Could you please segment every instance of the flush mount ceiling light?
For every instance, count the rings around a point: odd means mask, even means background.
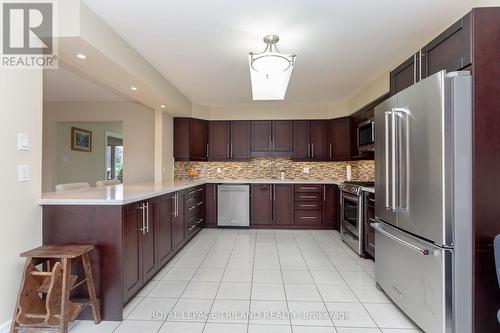
[[[80,59],[84,60],[87,59],[87,55],[83,53],[77,53],[75,56]]]
[[[275,35],[267,35],[263,40],[267,47],[261,53],[253,52],[249,52],[249,63],[251,78],[253,100],[283,100],[285,96],[288,85],[295,62],[296,55],[280,53],[276,45],[280,38]]]
[[[133,86],[131,86],[130,89],[134,91],[137,91],[139,89],[137,87]]]

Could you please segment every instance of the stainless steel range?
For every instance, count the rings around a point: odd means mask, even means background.
[[[339,186],[341,192],[341,224],[340,231],[342,240],[360,256],[363,256],[363,200],[362,187],[369,187],[373,188],[375,184],[371,182],[349,181],[344,183]]]

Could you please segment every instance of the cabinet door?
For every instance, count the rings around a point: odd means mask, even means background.
[[[303,121],[293,121],[293,138],[294,136],[293,145],[293,158],[298,160],[309,159],[310,157],[310,121],[307,120]]]
[[[251,141],[250,121],[231,121],[231,136],[230,155],[231,159],[250,159],[251,157],[250,151]]]
[[[272,132],[271,131],[272,125],[272,121],[251,121],[251,152],[269,152],[271,149]]]
[[[167,262],[172,252],[172,221],[173,213],[172,209],[173,205],[171,195],[164,195],[158,199],[155,205],[155,219],[156,223],[155,230],[156,244],[158,263],[159,268],[163,267]]]
[[[205,222],[207,227],[215,227],[217,224],[217,184],[205,184],[205,198],[206,202],[205,211]]]
[[[210,121],[209,124],[209,159],[214,160],[224,160],[229,159],[230,131],[230,123],[225,121]]]
[[[470,65],[472,60],[471,53],[471,48],[470,13],[469,13],[442,33],[422,49],[422,63],[424,71],[423,78],[444,70],[451,72],[460,70]]]
[[[272,223],[272,189],[270,184],[251,184],[251,225],[268,225]]]
[[[147,205],[144,209],[145,229],[143,233],[141,233],[142,237],[141,250],[142,254],[143,270],[143,282],[146,282],[156,274],[158,266],[157,267],[156,246],[155,232],[154,217],[154,200],[148,200],[143,204]]]
[[[325,161],[329,159],[329,120],[312,120],[310,126],[311,148],[311,158],[318,161]]]
[[[330,150],[329,154],[331,160],[343,160],[351,158],[351,135],[350,131],[351,125],[351,121],[349,117],[335,119],[331,121],[330,134],[331,141],[329,149]]]
[[[272,121],[272,150],[276,152],[288,152],[293,153],[293,121]]]
[[[190,134],[189,125],[189,118],[174,118],[173,124],[174,128],[174,159],[177,161],[185,161],[189,160],[189,156],[190,142],[189,138]]]
[[[142,264],[141,249],[140,251],[142,233],[140,230],[142,227],[142,213],[139,209],[139,204],[129,204],[124,207],[123,234],[123,292],[124,302],[130,299],[142,286],[143,275]]]
[[[207,145],[208,141],[208,125],[207,121],[198,119],[190,119],[189,133],[190,141],[190,159],[203,161],[207,160],[208,156],[208,149]]]
[[[273,222],[276,224],[294,224],[295,217],[294,214],[294,185],[287,185],[281,184],[279,185],[273,185]]]
[[[340,222],[340,192],[337,185],[324,185],[323,207],[323,214],[322,223],[325,225],[333,226],[335,230],[339,230]]]
[[[184,200],[184,192],[177,192],[177,200],[172,200],[173,204],[173,211],[177,214],[173,218],[172,222],[173,242],[173,246],[175,250],[180,246],[183,241],[185,237],[185,223]]]
[[[417,73],[419,69],[417,68],[418,64],[416,63],[417,57],[414,55],[408,59],[400,65],[397,68],[390,72],[390,90],[391,96],[414,84],[417,80]]]

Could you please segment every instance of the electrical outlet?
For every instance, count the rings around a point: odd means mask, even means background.
[[[304,175],[305,174],[309,174],[310,172],[310,168],[308,167],[304,167],[303,170]]]
[[[29,181],[29,166],[27,165],[19,165],[18,170],[18,180],[21,182],[25,182]]]
[[[220,168],[221,167],[217,168],[216,172],[218,173],[216,174],[221,174],[222,173],[222,169]]]

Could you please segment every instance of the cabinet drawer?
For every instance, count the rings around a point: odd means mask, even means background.
[[[186,218],[189,219],[194,216],[201,216],[203,211],[202,210],[202,206],[200,205],[197,205],[187,208],[186,213]]]
[[[305,201],[314,201],[321,202],[322,200],[322,194],[320,193],[295,193],[295,200],[300,202]]]
[[[321,202],[317,201],[298,201],[300,202],[296,202],[295,207],[298,210],[318,210],[322,208]]]
[[[194,206],[201,205],[203,204],[203,197],[201,194],[197,193],[197,194],[193,196],[190,198],[186,198],[186,206],[188,209]]]
[[[186,196],[186,200],[188,200],[194,197],[197,197],[202,195],[204,190],[204,188],[203,186],[199,186],[197,187],[192,188],[188,190],[187,191]]]
[[[320,193],[322,192],[322,188],[323,186],[319,184],[314,185],[304,184],[296,184],[295,187],[295,192],[302,193],[309,193],[313,192]]]
[[[307,225],[312,225],[321,224],[321,210],[296,210],[295,217],[295,222],[296,224]]]

